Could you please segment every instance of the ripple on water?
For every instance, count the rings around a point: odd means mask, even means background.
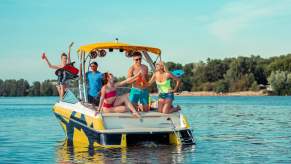
[[[175,104],[181,105],[182,111],[188,118],[190,125],[194,130],[194,134],[197,142],[197,146],[185,146],[187,147],[158,145],[151,143],[146,143],[122,149],[106,149],[96,148],[94,149],[70,147],[63,142],[65,137],[64,134],[51,110],[52,106],[58,97],[42,97],[32,98],[0,98],[0,162],[5,163],[13,162],[15,163],[102,163],[201,163],[291,163],[291,104],[290,97],[176,97]]]

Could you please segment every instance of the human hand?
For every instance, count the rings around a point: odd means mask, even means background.
[[[136,74],[138,75],[142,75],[143,73],[143,71],[141,70]]]
[[[43,52],[41,56],[42,60],[43,60],[47,59],[45,52],[44,54]]]
[[[171,93],[175,93],[177,91],[173,89],[171,89],[167,92]]]
[[[95,112],[95,114],[93,115],[97,116],[97,115],[100,111],[99,107]]]
[[[69,44],[69,48],[71,48],[73,46],[74,42],[71,42],[70,46]]]

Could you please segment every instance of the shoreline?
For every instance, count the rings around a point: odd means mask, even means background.
[[[192,92],[184,91],[179,93],[175,93],[175,96],[268,96],[268,94],[264,93],[264,91],[262,90],[260,91],[244,91],[232,92],[222,93],[218,93],[211,91],[196,91]],[[157,93],[154,93],[150,95],[158,96],[157,95]]]

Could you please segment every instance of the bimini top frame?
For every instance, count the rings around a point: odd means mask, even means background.
[[[125,43],[121,43],[117,41],[113,42],[103,42],[91,44],[80,46],[78,50],[77,51],[79,59],[80,68],[79,83],[79,93],[80,99],[86,102],[88,102],[87,96],[86,77],[86,63],[89,58],[89,61],[97,57],[97,56],[101,57],[105,56],[107,52],[111,52],[114,50],[119,50],[119,52],[125,52],[126,56],[130,58],[130,53],[137,51],[143,52],[142,53],[145,60],[146,60],[150,67],[153,72],[155,69],[155,63],[159,59],[160,61],[161,59],[161,50],[158,48],[143,46],[133,45]],[[157,56],[156,60],[154,62],[148,53],[149,52]]]

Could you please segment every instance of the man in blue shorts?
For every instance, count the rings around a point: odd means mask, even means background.
[[[133,58],[132,56],[134,63],[129,69],[128,72],[128,78],[132,77],[137,74],[141,71],[142,73],[132,85],[132,87],[129,94],[129,99],[132,104],[137,108],[139,102],[141,105],[141,109],[140,110],[145,112],[149,111],[149,92],[146,84],[148,80],[148,68],[146,65],[142,64],[142,54],[139,52],[137,51],[133,53]]]
[[[98,66],[97,62],[92,62],[90,65],[91,71],[87,72],[86,74],[86,78],[88,86],[88,102],[96,106],[100,105],[99,104],[100,96],[100,92],[102,85],[103,74],[101,72],[97,71],[98,67]]]

